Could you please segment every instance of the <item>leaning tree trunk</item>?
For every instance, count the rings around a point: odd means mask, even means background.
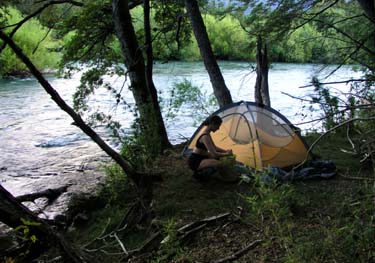
[[[28,227],[28,237],[35,236],[37,241],[33,242],[30,241],[30,247],[28,247],[29,252],[25,254],[25,260],[28,262],[38,257],[47,250],[52,247],[57,248],[60,250],[65,262],[86,262],[80,253],[68,243],[62,235],[51,227],[50,225],[40,218],[35,215],[26,207],[17,200],[4,188],[0,184],[0,221],[14,229],[18,228],[22,231],[24,230],[20,226]]]
[[[194,34],[197,41],[200,52],[211,81],[216,99],[221,107],[228,104],[233,103],[232,98],[230,92],[227,87],[211,47],[210,41],[199,8],[198,4],[196,0],[185,0],[185,4],[191,23]]]
[[[153,135],[157,137],[156,142],[160,144],[160,150],[171,146],[170,145],[158,102],[156,90],[152,80],[152,75],[147,74],[142,50],[138,43],[129,9],[128,1],[120,0],[113,0],[112,3],[113,18],[117,34],[125,60],[131,84],[131,89],[133,93],[137,107],[141,115],[142,126],[145,128],[145,132],[151,136]],[[152,43],[146,43],[150,45]]]
[[[60,96],[57,92],[51,85],[43,76],[40,72],[30,60],[23,52],[14,42],[14,41],[5,34],[0,30],[0,37],[14,52],[18,57],[28,68],[33,75],[38,81],[45,90],[51,97],[54,102],[73,119],[75,124],[87,135],[105,152],[116,161],[128,176],[138,185],[139,180],[139,176],[130,164],[118,153],[105,142],[93,129],[84,122],[80,115],[77,114]]]
[[[80,115],[77,114],[60,96],[57,92],[43,76],[40,72],[30,60],[14,42],[14,41],[0,30],[0,37],[14,52],[18,57],[28,68],[33,75],[49,95],[54,102],[74,120],[75,124],[87,135],[107,154],[120,166],[125,173],[134,183],[137,187],[138,192],[142,206],[146,212],[151,201],[152,197],[152,184],[150,183],[150,176],[138,173],[121,155],[112,148],[89,126],[84,122]]]
[[[269,93],[268,76],[269,64],[268,66],[267,48],[265,44],[263,48],[262,40],[261,36],[258,36],[257,40],[257,44],[256,61],[257,61],[256,74],[257,74],[255,86],[255,101],[261,104],[268,105],[266,106],[271,106]]]

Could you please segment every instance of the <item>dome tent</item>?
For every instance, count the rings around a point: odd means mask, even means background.
[[[211,114],[221,116],[223,122],[219,130],[211,134],[214,143],[219,147],[225,149],[232,149],[237,161],[257,170],[261,170],[269,166],[283,168],[294,166],[304,161],[308,155],[307,145],[298,133],[293,125],[280,113],[270,107],[256,103],[240,101],[226,106]],[[193,135],[183,153],[187,155],[193,150],[197,140],[203,131],[203,123]]]

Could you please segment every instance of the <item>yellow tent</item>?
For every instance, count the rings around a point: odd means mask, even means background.
[[[295,132],[295,128],[285,117],[275,110],[269,107],[255,103],[243,101],[228,105],[212,114],[222,117],[223,122],[219,130],[211,134],[215,144],[219,147],[226,149],[232,149],[238,161],[250,167],[260,170],[269,166],[284,168],[293,166],[302,162],[308,155],[306,143],[302,139],[299,134]],[[202,124],[194,134],[189,142],[187,148],[183,151],[186,155],[193,150],[197,140],[202,132],[204,126]]]

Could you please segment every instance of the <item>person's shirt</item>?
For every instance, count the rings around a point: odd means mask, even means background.
[[[207,151],[207,149],[206,145],[202,142],[201,141],[200,139],[204,136],[207,135],[208,137],[208,134],[206,133],[202,133],[204,134],[201,134],[196,143],[196,148],[198,148],[198,149]]]

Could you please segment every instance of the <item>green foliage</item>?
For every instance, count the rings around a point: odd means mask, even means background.
[[[176,221],[172,218],[165,223],[163,227],[163,233],[165,237],[161,244],[161,246],[157,253],[156,257],[150,262],[156,263],[169,262],[179,262],[183,259],[183,262],[192,262],[184,256],[185,252],[180,242],[178,235]]]
[[[112,15],[112,8],[109,1],[89,1],[85,3],[84,7],[76,8],[76,10],[59,24],[59,33],[61,37],[73,32],[65,41],[61,66],[70,65],[73,69],[76,67],[80,68],[80,65],[74,65],[71,63],[80,62],[89,65],[99,66],[103,68],[110,67],[117,62],[121,61],[121,54],[113,51],[115,47],[114,43],[116,39],[115,37],[114,26]],[[100,16],[100,20],[96,19]]]
[[[188,48],[190,42],[192,37],[192,34],[188,19],[184,14],[185,12],[183,3],[172,0],[165,1],[154,1],[152,6],[153,10],[152,14],[153,20],[152,24],[154,25],[153,29],[155,37],[153,44],[154,48],[154,57],[160,60],[169,59],[176,59],[180,58],[180,50],[183,48]]]
[[[241,27],[238,21],[232,16],[226,16],[220,20],[211,15],[206,15],[204,20],[207,30],[213,51],[216,56],[221,59],[238,60],[249,60],[254,58],[254,54],[249,49],[249,36]]]
[[[349,217],[342,217],[339,223],[344,227],[342,227],[337,229],[337,233],[336,242],[338,242],[342,248],[342,250],[346,252],[348,259],[353,258],[357,258],[358,262],[369,262],[375,258],[375,247],[373,242],[373,238],[375,235],[375,227],[374,202],[374,185],[368,185],[365,193],[363,193],[361,200],[350,200],[349,198],[342,203],[342,211],[349,213]]]
[[[292,214],[290,208],[294,201],[293,189],[291,185],[285,184],[280,185],[274,180],[265,182],[264,178],[268,172],[266,171],[262,172],[258,172],[254,174],[255,179],[254,184],[255,189],[257,194],[252,196],[246,196],[245,199],[249,205],[250,211],[250,217],[252,222],[257,222],[261,224],[268,224],[270,219],[273,222],[279,223],[290,218]]]
[[[107,199],[110,204],[117,204],[122,202],[124,198],[126,191],[127,187],[128,179],[122,168],[117,164],[111,164],[113,165],[108,165],[104,167],[106,175],[107,175],[106,180],[106,184],[102,191],[101,195],[105,198]]]
[[[329,262],[333,261],[346,262],[372,262],[375,257],[373,238],[375,234],[375,217],[373,211],[374,185],[367,184],[361,189],[357,197],[346,196],[340,203],[337,208],[338,213],[335,218],[330,219],[328,223],[325,223],[323,218],[316,216],[315,221],[322,220],[319,228],[310,229],[310,233],[304,236],[302,235],[294,240],[293,248],[287,256],[287,262]]]
[[[320,109],[323,113],[322,120],[323,127],[326,131],[331,129],[335,132],[347,137],[351,145],[349,149],[344,151],[361,157],[361,165],[365,167],[367,163],[374,168],[375,155],[374,154],[375,144],[372,135],[375,130],[375,126],[373,121],[375,118],[373,104],[374,106],[375,93],[373,89],[373,81],[355,82],[351,85],[351,91],[348,93],[343,93],[336,95],[332,95],[330,91],[331,87],[322,85],[318,79],[314,77],[313,82],[315,88],[314,93],[310,94],[311,100],[311,104],[310,109],[313,110],[313,105],[318,105]],[[346,121],[349,122],[344,129],[332,129]],[[373,76],[366,76],[371,80]]]
[[[313,104],[318,104],[324,115],[323,126],[327,131],[332,128],[341,122],[345,120],[345,112],[340,111],[340,99],[336,96],[332,96],[328,88],[320,84],[319,80],[315,77],[313,78],[314,88],[314,93],[311,97],[312,101],[310,102]]]
[[[105,126],[111,134],[113,140],[121,141],[121,125],[111,114],[107,114],[103,112],[106,109],[98,108],[96,104],[91,102],[95,101],[95,91],[98,89],[105,89],[113,99],[113,106],[115,107],[122,106],[130,110],[132,109],[121,95],[122,87],[118,88],[113,87],[109,82],[104,80],[104,76],[116,74],[121,74],[120,71],[124,71],[119,67],[115,66],[110,69],[105,67],[93,67],[82,73],[80,84],[73,95],[73,106],[74,110],[83,116],[87,116],[87,123],[93,126],[98,125],[105,125]]]
[[[146,171],[152,174],[152,165],[155,161],[162,151],[162,146],[159,137],[157,133],[157,127],[153,127],[154,122],[150,122],[145,120],[141,117],[135,114],[135,119],[133,122],[131,127],[132,133],[124,138],[122,142],[121,154],[130,162],[137,171]],[[148,110],[151,111],[151,105],[145,105],[142,110],[143,112]]]
[[[234,155],[224,156],[222,158],[221,156],[220,161],[222,165],[230,168],[234,168],[234,167],[236,163],[236,155],[232,154]]]
[[[60,56],[54,51],[59,44],[52,36],[52,34],[35,19],[32,19],[23,25],[16,33],[13,38],[16,43],[41,71],[56,68]],[[0,71],[0,76],[5,77],[15,75],[23,75],[27,69],[25,65],[19,61],[19,60],[12,50],[7,46],[0,54],[0,62],[1,66]],[[12,7],[5,9],[0,9],[0,17],[3,21],[2,24],[13,25],[17,23],[23,19],[21,13]],[[4,31],[9,33],[13,27],[9,27],[9,29]],[[2,40],[0,43],[2,46]]]
[[[20,218],[22,225],[18,226],[19,227],[14,228],[14,231],[22,232],[23,234],[23,240],[26,242],[27,246],[26,246],[24,251],[18,255],[19,259],[23,260],[22,259],[22,258],[27,256],[30,252],[30,247],[35,243],[39,240],[38,239],[32,230],[32,227],[39,226],[42,224],[38,222],[29,221],[28,219]]]
[[[164,103],[169,103],[166,105],[164,105],[165,111],[167,112],[166,116],[172,119],[176,116],[178,112],[183,106],[187,106],[194,109],[194,119],[198,122],[202,121],[205,117],[211,113],[211,109],[217,106],[216,100],[214,96],[201,92],[202,88],[194,85],[189,80],[185,78],[180,82],[175,82],[169,92],[169,100]]]
[[[23,218],[21,218],[21,220],[23,224],[15,228],[14,231],[18,231],[22,230],[22,231],[24,235],[24,240],[29,241],[32,243],[34,243],[37,241],[37,237],[33,234],[30,231],[30,226],[39,226],[40,224],[41,223],[29,221]]]
[[[236,171],[235,164],[236,166],[236,155],[232,154],[232,155],[220,157],[220,163],[222,167],[223,168],[230,173],[234,174]]]
[[[249,215],[247,220],[256,225],[263,230],[267,238],[274,238],[277,243],[286,251],[288,251],[291,244],[292,218],[293,215],[292,208],[298,205],[298,200],[292,186],[288,184],[279,185],[275,180],[264,180],[267,176],[267,172],[266,170],[262,172],[256,172],[254,175],[254,189],[256,193],[255,195],[248,195],[243,197],[249,208]]]

